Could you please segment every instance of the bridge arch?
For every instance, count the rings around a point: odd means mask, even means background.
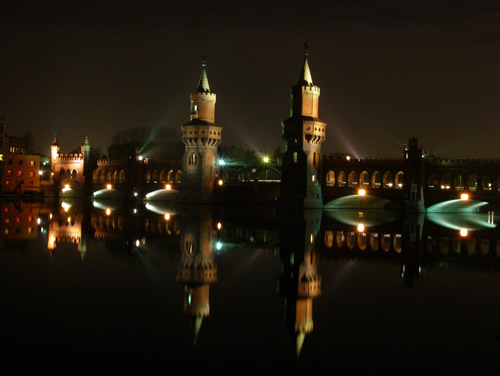
[[[398,171],[396,174],[395,178],[394,187],[397,189],[401,189],[403,188],[404,176],[404,172],[402,171]]]
[[[163,168],[160,172],[159,176],[159,180],[162,184],[166,183],[166,173],[164,169]]]
[[[178,170],[175,175],[175,181],[176,183],[180,183],[182,178],[182,170]]]
[[[358,176],[357,172],[353,170],[349,173],[348,178],[347,185],[350,187],[357,187],[358,185]]]
[[[155,169],[154,171],[153,169],[152,178],[151,176],[152,183],[158,183],[159,179],[159,173],[157,169]]]
[[[362,171],[359,177],[359,186],[364,188],[369,187],[370,183],[370,180],[368,172],[365,170],[363,171]]]
[[[436,172],[432,172],[428,174],[427,183],[428,187],[431,188],[437,189],[439,186],[439,177],[437,173]]]
[[[145,174],[144,175],[144,179],[145,183],[150,183],[151,181],[151,174],[150,170],[146,170]]]
[[[394,184],[394,176],[392,172],[390,171],[386,171],[383,176],[383,188],[393,188]]]
[[[380,188],[382,185],[382,178],[380,172],[377,170],[376,170],[372,172],[371,179],[371,187],[374,188]]]
[[[467,185],[469,191],[475,191],[478,189],[479,183],[479,179],[477,174],[475,173],[471,173],[468,177]]]
[[[347,179],[345,171],[341,170],[338,175],[337,184],[340,187],[345,187],[347,184]]]
[[[372,251],[377,251],[379,247],[380,242],[379,238],[378,233],[371,233],[369,238],[369,242],[370,248]]]
[[[326,185],[329,186],[335,186],[335,175],[334,171],[331,170],[327,172],[326,179]]]
[[[462,173],[456,173],[453,180],[455,190],[460,191],[464,190],[464,177]]]
[[[126,179],[126,175],[125,170],[121,169],[123,170],[120,170],[119,175],[119,183],[125,183]]]
[[[482,178],[482,189],[485,191],[491,191],[493,186],[493,180],[490,173],[485,173]]]

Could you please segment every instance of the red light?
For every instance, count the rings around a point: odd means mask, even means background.
[[[8,185],[10,184],[10,181],[8,180],[6,180],[5,184]]]
[[[10,211],[8,210],[10,209],[6,208],[4,209],[5,213],[8,213]]]

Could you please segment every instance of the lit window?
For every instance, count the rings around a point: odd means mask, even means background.
[[[293,163],[297,163],[297,152],[294,152],[293,155]]]
[[[34,177],[35,173],[34,175],[34,171],[30,171],[29,175],[30,177]]]
[[[33,220],[33,216],[29,215],[31,216],[28,216],[28,222],[32,222]]]
[[[10,223],[10,218],[7,217],[5,220],[5,223],[8,224]]]
[[[12,171],[11,170],[7,170],[6,176],[7,175],[8,176],[12,176]]]
[[[7,227],[4,232],[5,234],[9,234],[9,230]]]
[[[31,226],[27,228],[27,231],[30,235],[32,233],[33,229]]]
[[[10,183],[9,179],[8,181],[7,179],[5,182],[6,185],[9,185]]]
[[[22,175],[22,171],[18,171],[17,176],[21,177]]]
[[[20,217],[18,216],[16,216],[16,223],[20,223]]]
[[[195,104],[193,108],[194,111],[198,111],[198,106]]]
[[[35,166],[35,161],[33,160],[30,161],[30,166]]]

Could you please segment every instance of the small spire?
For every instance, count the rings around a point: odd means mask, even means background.
[[[57,146],[59,145],[58,141],[57,134],[55,134],[54,137],[52,145]]]
[[[306,41],[304,44],[304,56],[305,54],[304,60],[303,67],[301,71],[298,84],[302,86],[313,86],[313,83],[311,74],[308,62],[308,44]]]
[[[207,74],[206,71],[206,55],[202,55],[202,69],[200,77],[197,88],[197,92],[204,92],[209,93],[210,91]]]
[[[89,143],[87,135],[86,134],[84,140],[83,145],[89,145]]]

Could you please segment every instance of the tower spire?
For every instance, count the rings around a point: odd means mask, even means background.
[[[206,70],[206,55],[202,55],[202,67],[201,74],[199,79],[197,88],[197,92],[204,92],[209,93],[210,89],[207,75]]]
[[[304,61],[302,69],[299,78],[298,86],[313,86],[313,83],[311,74],[308,62],[308,44],[306,41],[304,44]]]

